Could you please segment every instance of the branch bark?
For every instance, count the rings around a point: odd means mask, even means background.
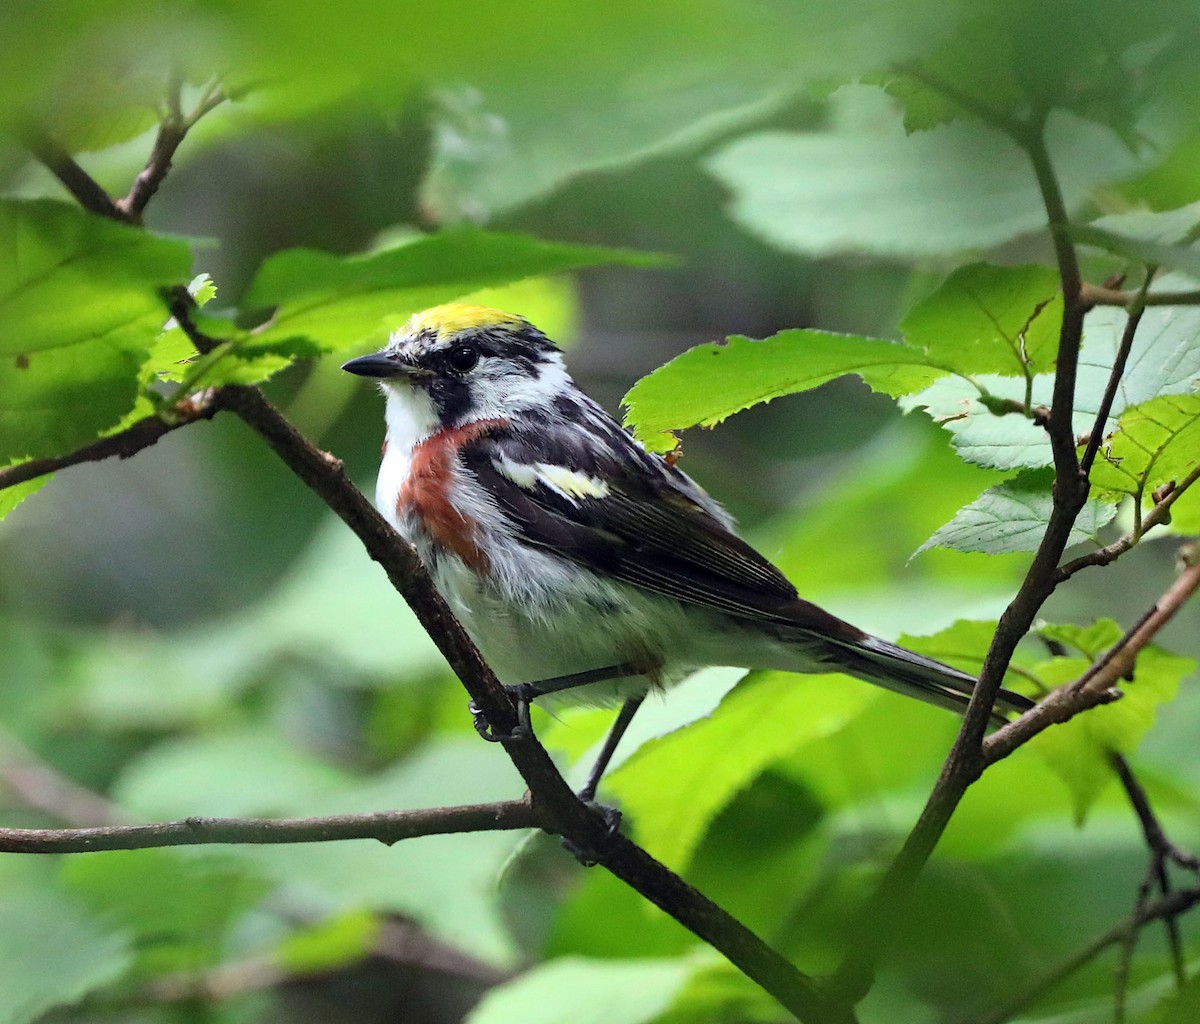
[[[154,444],[165,435],[181,427],[200,420],[211,419],[221,407],[222,393],[215,390],[196,396],[187,397],[173,407],[168,418],[156,415],[147,417],[122,430],[62,456],[30,460],[0,469],[0,490],[85,462],[98,462],[114,457],[125,459]]]
[[[323,842],[354,839],[375,839],[388,845],[420,836],[485,831],[511,830],[547,826],[541,812],[527,799],[488,804],[296,819],[241,819],[194,817],[175,822],[58,829],[0,829],[0,853],[61,854],[211,844],[267,844]]]

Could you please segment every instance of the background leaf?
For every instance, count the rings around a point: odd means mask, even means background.
[[[941,527],[918,549],[917,553],[936,546],[995,554],[1016,551],[1033,551],[1037,549],[1049,521],[1053,506],[1053,471],[1031,470],[1021,473],[1009,481],[986,490],[981,496],[958,511],[952,521]],[[1072,529],[1069,543],[1079,543],[1094,538],[1100,529],[1114,518],[1118,509],[1114,503],[1091,499],[1084,505]]]

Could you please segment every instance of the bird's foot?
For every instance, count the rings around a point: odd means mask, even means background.
[[[562,845],[583,867],[592,867],[602,862],[611,849],[614,839],[620,834],[621,812],[614,807],[587,800],[589,807],[599,813],[606,823],[606,831],[595,844],[580,845],[567,838],[561,840]]]
[[[529,692],[531,688],[524,684],[517,686],[506,686],[505,690],[514,702],[517,712],[517,724],[509,731],[498,731],[488,720],[485,713],[473,699],[469,702],[468,709],[472,716],[474,728],[481,737],[490,742],[521,742],[533,736],[529,713],[530,701],[536,694]]]

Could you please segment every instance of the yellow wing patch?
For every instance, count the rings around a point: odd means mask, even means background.
[[[602,479],[558,465],[543,462],[533,463],[518,463],[502,455],[492,463],[498,471],[519,487],[529,490],[540,484],[573,502],[581,498],[602,498],[610,494],[608,486]]]
[[[466,330],[495,327],[514,328],[526,323],[522,317],[490,307],[452,303],[427,309],[414,315],[406,325],[405,333],[434,332],[440,341]]]
[[[547,486],[568,498],[601,498],[609,495],[609,488],[603,480],[562,466],[544,463],[538,463],[535,468],[541,481]]]

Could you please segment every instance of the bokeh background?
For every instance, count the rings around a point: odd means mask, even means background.
[[[956,4],[611,5],[603,12],[550,4],[381,5],[105,3],[26,4],[5,16],[3,111],[38,118],[114,193],[122,193],[148,153],[157,102],[174,62],[185,70],[187,99],[215,74],[234,96],[198,124],[145,218],[148,229],[197,239],[195,265],[218,285],[211,309],[254,322],[239,300],[265,257],[292,246],[348,254],[456,224],[668,254],[657,268],[609,267],[492,290],[481,298],[526,314],[563,343],[577,381],[614,412],[635,380],[697,342],[803,326],[895,338],[902,313],[963,261],[1051,262],[1049,241],[1022,199],[999,231],[962,183],[980,179],[978,124],[940,156],[944,184],[889,175],[862,140],[904,145],[902,104],[881,88],[896,61],[972,51],[1001,32],[1008,48],[982,62],[1056,98],[1098,137],[1063,142],[1081,216],[1200,200],[1200,112],[1191,102],[1186,5],[1152,4],[1130,28],[1122,4],[1000,5],[986,18]],[[475,739],[462,692],[410,614],[350,536],[240,423],[222,418],[173,433],[134,459],[66,470],[0,524],[0,806],[5,824],[43,826],[220,814],[306,815],[514,797],[522,788],[501,752]],[[772,1020],[778,1013],[678,929],[599,871],[584,872],[548,839],[484,834],[401,844],[105,854],[71,860],[0,860],[0,1005],[0,1020],[459,1021],[489,988],[536,964],[534,996],[493,996],[477,1020],[534,1019],[521,999],[541,998],[572,1020],[585,999],[607,1020]],[[639,838],[812,971],[835,964],[850,913],[914,817],[955,731],[952,717],[848,680],[796,680],[768,736],[669,731],[711,712],[738,676],[714,671],[650,713],[642,738],[663,733],[613,778]],[[999,475],[959,461],[940,426],[846,378],[683,436],[684,467],[726,505],[807,597],[884,636],[933,633],[957,619],[994,619],[1015,589],[1028,558],[915,549]],[[989,774],[969,796],[929,872],[863,1016],[878,1021],[968,1020],[1117,920],[1131,907],[1146,859],[1136,822],[1115,785],[1080,824],[1069,789],[1031,749]],[[379,395],[337,368],[349,350],[291,367],[268,384],[270,397],[370,493],[383,429]],[[1193,676],[1138,750],[1135,764],[1181,843],[1200,841],[1200,703]],[[1167,535],[1065,586],[1045,611],[1055,621],[1132,623],[1170,583],[1178,540]],[[739,144],[769,131],[806,141],[802,162],[756,166],[759,179],[800,189],[799,226],[772,232],[743,211],[752,185],[719,172]],[[1109,961],[1059,987],[1033,1019],[1101,1020],[1111,1013]],[[607,715],[586,711],[539,719],[539,732],[567,763],[597,742]],[[64,196],[15,143],[1,142],[0,185],[8,197]],[[1138,1013],[1168,991],[1166,949],[1150,932],[1133,964]],[[1179,655],[1200,655],[1200,614],[1190,607],[1160,640]],[[889,212],[920,186],[933,191],[921,217],[888,237]],[[999,168],[1015,193],[1031,187],[1020,161]],[[1092,252],[1085,267],[1099,281],[1119,264]],[[680,814],[691,838],[658,849]],[[722,797],[704,806],[710,772]]]

